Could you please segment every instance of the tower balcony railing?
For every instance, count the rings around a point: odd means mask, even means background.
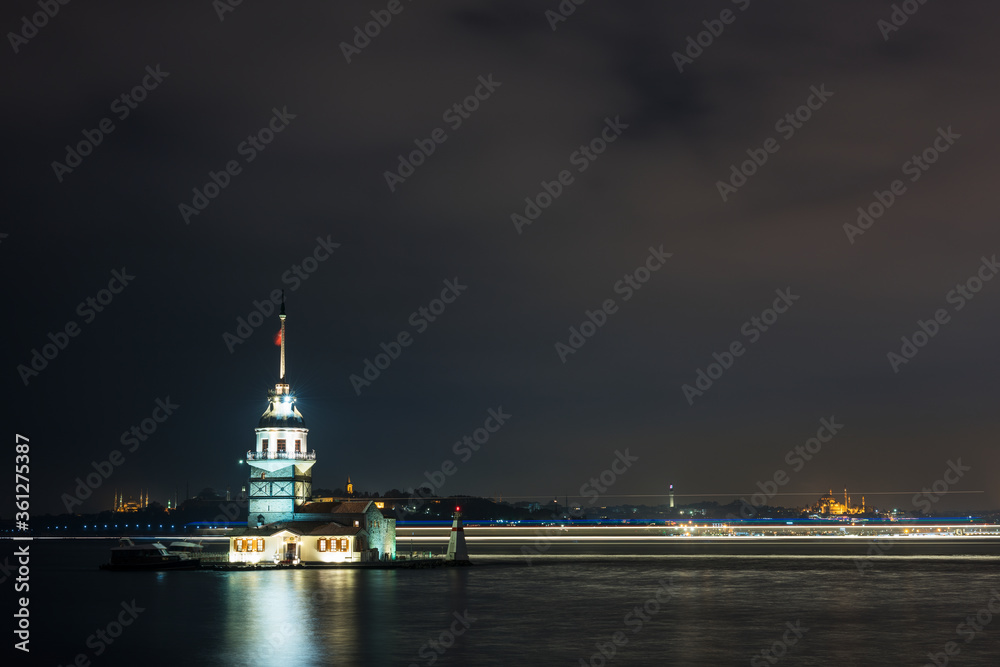
[[[257,460],[316,460],[316,454],[314,450],[302,452],[288,451],[274,451],[270,450],[262,451],[255,451],[251,450],[247,452],[246,460],[250,461]]]

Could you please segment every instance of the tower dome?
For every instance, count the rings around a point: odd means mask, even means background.
[[[269,390],[268,395],[269,405],[259,419],[257,428],[305,428],[305,419],[295,405],[295,397],[289,393],[286,385],[279,385],[273,390]]]

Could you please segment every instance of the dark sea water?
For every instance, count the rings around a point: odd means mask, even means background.
[[[518,557],[483,558],[476,567],[417,570],[297,570],[241,572],[108,573],[95,569],[107,557],[109,542],[37,541],[31,545],[31,655],[12,652],[18,664],[69,665],[81,654],[94,665],[714,665],[930,665],[929,652],[944,664],[946,643],[956,642],[947,665],[1000,666],[1000,623],[986,610],[994,587],[1000,588],[1000,560],[988,557],[879,558],[862,576],[851,559],[820,557],[705,557],[537,558],[531,566]],[[115,621],[134,600],[137,616],[107,645],[95,633]],[[959,624],[982,610],[983,629],[959,633]],[[1,584],[6,601],[14,597],[11,578]],[[774,648],[782,656],[765,660],[760,651]],[[12,551],[12,542],[3,541],[0,559]],[[4,636],[11,637],[12,619],[8,612]],[[992,604],[1000,611],[1000,595]]]

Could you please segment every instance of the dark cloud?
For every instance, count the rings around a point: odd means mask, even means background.
[[[272,318],[230,354],[221,337],[274,288],[288,289],[290,372],[318,454],[317,485],[334,487],[349,473],[361,489],[413,485],[452,454],[451,443],[480,425],[487,409],[501,406],[515,416],[442,490],[490,495],[574,494],[624,446],[643,459],[613,491],[660,494],[671,481],[686,493],[749,493],[831,414],[847,427],[789,486],[790,490],[910,491],[931,484],[957,456],[974,467],[960,489],[987,493],[947,500],[951,507],[995,506],[1000,500],[992,480],[998,284],[989,283],[896,375],[885,358],[965,280],[1000,247],[993,215],[997,44],[990,31],[999,10],[985,2],[925,6],[886,41],[875,24],[893,10],[883,3],[793,4],[756,0],[681,73],[672,57],[729,3],[584,3],[552,32],[544,13],[557,3],[411,3],[347,64],[340,46],[382,6],[356,3],[238,7],[220,22],[209,2],[179,7],[67,5],[24,46],[4,57],[7,208],[0,251],[10,295],[5,358],[12,429],[29,436],[42,461],[33,469],[38,509],[57,511],[61,495],[167,394],[182,406],[124,465],[85,509],[110,503],[112,488],[147,489],[163,499],[173,488],[240,485],[240,459],[278,369]],[[358,397],[347,379],[409,325],[408,318],[456,276],[469,289]],[[902,174],[902,165],[949,126],[962,137],[852,246],[841,228]],[[680,390],[704,368],[787,286],[802,297],[691,407]],[[60,183],[50,167],[157,63],[171,74]],[[835,94],[724,204],[715,184],[777,132],[774,125],[822,84]],[[605,300],[615,297],[621,309],[563,365],[553,347]],[[15,369],[71,319],[83,330],[26,388]],[[187,225],[177,208],[234,158],[243,171]],[[392,193],[383,175],[437,127],[449,137]],[[124,265],[138,277],[87,325],[75,309]],[[519,235],[510,219],[566,168],[575,181]],[[674,256],[626,303],[613,286],[661,244]],[[296,117],[251,163],[244,163],[237,147],[283,107]],[[570,156],[618,116],[629,128],[581,173]],[[489,75],[502,84],[455,130],[441,116]],[[313,251],[319,236],[342,246],[295,290],[281,276]],[[2,12],[5,30],[15,30],[36,5],[19,1]]]

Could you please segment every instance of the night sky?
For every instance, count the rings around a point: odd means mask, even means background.
[[[15,433],[30,437],[32,513],[65,511],[61,498],[117,448],[125,459],[77,511],[109,509],[115,488],[162,502],[207,487],[238,492],[247,468],[240,466],[279,370],[275,312],[236,344],[237,326],[276,290],[286,290],[288,375],[317,453],[314,486],[376,491],[417,486],[449,460],[456,466],[437,493],[570,500],[623,453],[636,457],[598,503],[660,502],[673,482],[682,501],[748,497],[780,470],[789,476],[775,504],[804,505],[829,488],[867,494],[868,504],[913,510],[912,494],[942,478],[952,460],[967,468],[934,511],[998,507],[996,430],[1000,280],[992,280],[1000,242],[996,219],[1000,45],[994,34],[1000,10],[993,2],[928,3],[903,21],[888,2],[587,2],[557,21],[558,2],[243,3],[220,14],[221,1],[167,5],[68,3],[36,30],[22,24],[39,6],[20,0],[4,5],[4,192],[0,248],[6,290],[4,364],[9,467]],[[500,408],[511,417],[470,457],[452,448]],[[809,461],[794,466],[785,454],[815,436],[823,418],[844,425]],[[178,407],[132,452],[120,440],[167,399]],[[403,332],[410,342],[368,386],[350,380]],[[26,372],[51,335],[64,344],[38,373]],[[392,19],[373,38],[357,38],[374,11]],[[876,196],[891,204],[862,230],[857,207],[879,212]],[[571,337],[611,299],[603,325]],[[4,475],[2,516],[11,517],[12,478]],[[708,367],[735,343],[740,352],[725,369]]]

